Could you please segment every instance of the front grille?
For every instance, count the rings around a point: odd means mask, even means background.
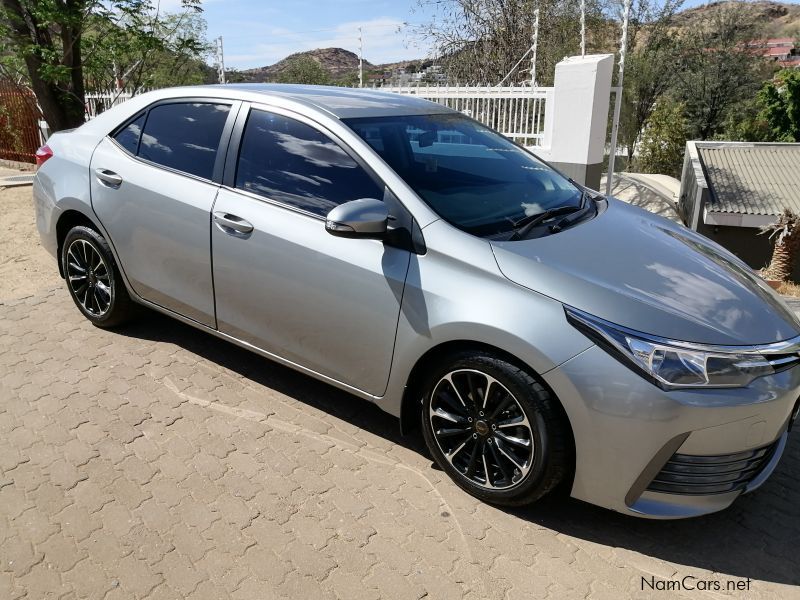
[[[725,455],[702,456],[675,454],[671,458],[646,489],[657,492],[686,495],[708,495],[726,493],[743,489],[758,475],[771,458],[777,446],[777,442],[765,447],[740,453]]]

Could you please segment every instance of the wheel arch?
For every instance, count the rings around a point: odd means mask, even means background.
[[[61,258],[63,243],[67,234],[73,227],[80,226],[87,226],[102,234],[103,230],[99,226],[94,220],[83,212],[73,209],[67,209],[60,214],[56,226],[57,250],[57,260],[60,277],[64,278],[63,266]]]
[[[576,447],[572,424],[562,401],[547,382],[528,364],[513,354],[496,346],[486,343],[467,340],[454,340],[441,343],[429,349],[415,363],[408,376],[401,400],[400,417],[401,435],[407,435],[419,427],[422,407],[421,401],[421,389],[427,373],[445,358],[459,352],[470,351],[484,352],[506,361],[525,371],[547,390],[555,401],[567,430],[571,465],[568,471],[569,474],[559,487],[567,495],[572,488],[575,474]]]
[[[574,439],[570,420],[562,402],[543,378],[528,364],[513,354],[496,346],[487,343],[468,340],[453,340],[438,344],[425,352],[416,362],[409,373],[401,400],[400,419],[401,433],[405,435],[412,431],[419,426],[419,417],[421,409],[420,395],[422,386],[428,372],[447,357],[459,352],[471,351],[484,352],[506,361],[525,371],[537,380],[551,395],[556,401],[561,410],[562,416],[568,426],[574,450]]]

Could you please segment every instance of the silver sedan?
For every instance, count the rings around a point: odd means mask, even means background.
[[[163,90],[138,96],[70,132],[56,133],[40,151],[34,194],[41,241],[54,256],[77,308],[97,327],[118,327],[146,306],[346,390],[399,417],[404,431],[420,426],[433,459],[464,490],[490,503],[521,506],[557,490],[625,514],[658,518],[688,517],[718,511],[765,481],[781,457],[800,395],[800,324],[779,298],[738,259],[696,233],[575,184],[522,148],[466,116],[431,102],[374,91],[279,85],[228,85]]]

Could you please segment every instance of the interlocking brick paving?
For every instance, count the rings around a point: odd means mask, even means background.
[[[511,512],[485,505],[464,494],[431,464],[418,435],[401,438],[396,421],[372,405],[160,315],[146,312],[136,323],[114,332],[93,328],[75,309],[54,268],[23,295],[0,286],[0,599],[87,598],[107,599],[432,598],[720,598],[799,598],[800,439],[795,435],[775,476],[764,487],[721,514],[684,522],[640,521],[567,499]],[[722,581],[751,578],[750,592],[642,591],[642,578],[663,582],[687,576]],[[28,193],[0,191],[0,202],[30,202]],[[2,228],[0,237],[22,233]]]

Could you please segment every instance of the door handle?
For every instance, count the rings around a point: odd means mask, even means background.
[[[114,187],[120,186],[124,179],[116,173],[107,169],[98,168],[94,170],[97,178],[100,182],[108,185]]]
[[[252,224],[241,218],[235,215],[221,211],[214,212],[214,221],[224,230],[231,230],[243,234],[252,232],[254,228]]]

